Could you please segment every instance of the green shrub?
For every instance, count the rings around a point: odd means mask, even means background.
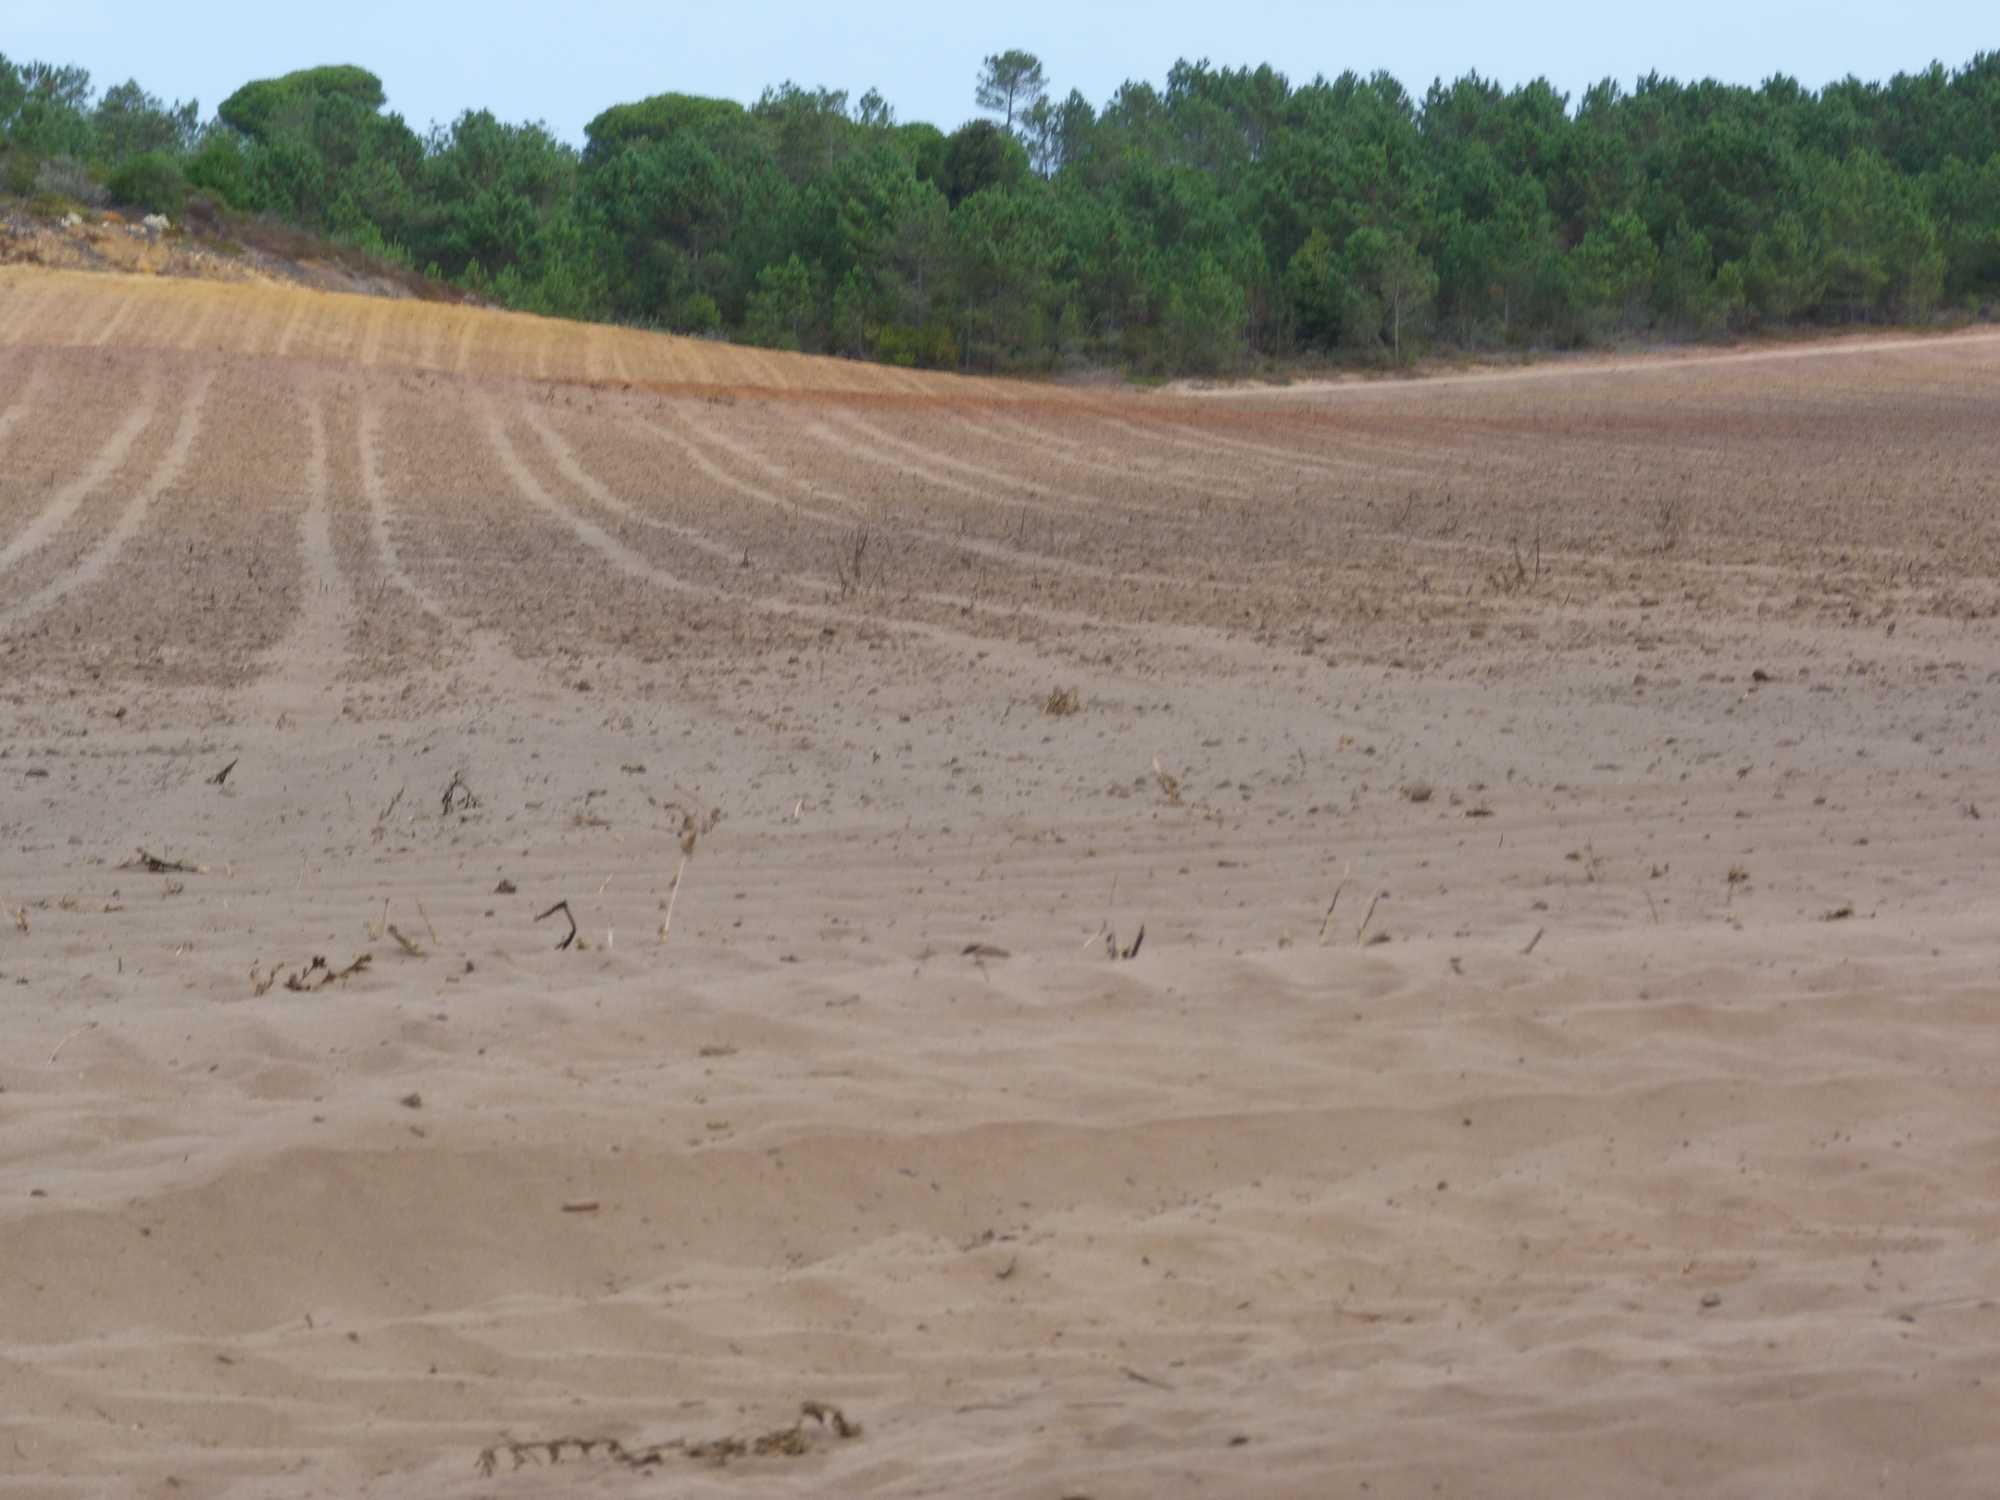
[[[352,222],[352,227],[340,230],[333,236],[335,243],[345,246],[375,260],[409,269],[413,268],[412,257],[405,247],[388,239],[377,225],[365,220]]]
[[[714,336],[720,331],[722,322],[720,310],[713,297],[706,293],[696,292],[684,298],[669,323],[673,331],[694,336]]]
[[[0,190],[14,197],[29,197],[35,190],[39,161],[32,153],[20,148],[7,150],[0,158]]]
[[[189,185],[202,190],[233,210],[246,211],[255,207],[250,165],[237,137],[229,132],[217,131],[208,135],[201,147],[188,164],[185,175]]]
[[[874,359],[899,367],[952,368],[958,364],[957,340],[947,324],[934,320],[919,326],[903,323],[871,324],[865,332]]]
[[[132,158],[113,171],[107,184],[112,199],[119,204],[177,218],[182,214],[189,187],[177,163],[164,153],[148,152]]]

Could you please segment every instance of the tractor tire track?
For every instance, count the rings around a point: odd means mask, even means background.
[[[380,362],[380,355],[385,329],[390,313],[390,306],[385,303],[370,314],[356,361],[363,369],[374,369]]]
[[[80,348],[98,347],[97,340],[104,330],[120,325],[130,310],[130,297],[128,293],[113,299],[85,299],[84,306],[90,313],[79,311],[74,328],[62,332],[63,341],[73,347]],[[92,300],[100,302],[100,309],[90,309],[89,305]],[[101,319],[95,315],[100,310],[104,313]],[[89,327],[83,326],[88,315]]]
[[[716,588],[685,579],[656,566],[605,529],[561,503],[545,487],[522,458],[507,433],[500,413],[489,399],[473,397],[479,429],[518,496],[575,535],[578,540],[626,574],[664,590],[708,603],[741,606],[750,601]]]
[[[44,305],[55,298],[56,293],[46,285],[36,285],[31,290],[23,291],[17,286],[9,286],[4,315],[0,315],[0,344],[12,346],[23,342],[24,338],[34,327]]]
[[[365,392],[359,399],[356,417],[356,439],[360,486],[367,504],[370,535],[385,578],[415,603],[421,611],[450,628],[453,624],[453,614],[408,570],[390,529],[391,507],[381,469],[381,451],[377,408]]]
[[[59,487],[17,536],[0,549],[0,576],[45,546],[72,520],[85,498],[104,486],[123,467],[140,435],[152,424],[158,408],[159,384],[156,374],[147,379],[140,401],[84,468]]]
[[[1303,472],[1350,483],[1357,477],[1428,481],[1438,478],[1434,470],[1331,457],[1204,432],[1166,418],[1145,422],[1101,415],[1098,420],[1152,444],[1162,444],[1214,458],[1225,453],[1297,473]]]
[[[999,539],[954,533],[923,522],[911,522],[889,515],[882,521],[897,531],[910,531],[950,546],[953,550],[1026,571],[1103,582],[1130,580],[1183,586],[1197,581],[1129,566],[1115,568],[1083,562],[1048,551],[1041,551]],[[798,430],[875,468],[888,468],[920,482],[963,492],[986,508],[1007,507],[1028,515],[1041,515],[1053,521],[1075,521],[1079,515],[1074,509],[996,496],[967,483],[876,452],[821,423],[804,423]]]
[[[789,468],[740,442],[710,430],[676,434],[660,429],[660,437],[673,442],[705,473],[741,494],[835,528],[878,523],[899,537],[919,538],[948,552],[978,558],[1020,571],[1102,581],[1124,578],[1189,585],[1190,579],[1110,569],[1038,552],[990,539],[970,536],[897,515],[885,515],[823,483],[811,493],[843,508],[839,514],[804,505],[799,501],[751,485],[723,471],[697,451],[697,444],[708,443],[746,466],[762,471],[780,484],[803,489],[803,484]]]
[[[533,473],[508,436],[502,415],[489,399],[473,398],[478,425],[517,495],[629,578],[692,601],[817,626],[853,626],[858,617],[835,606],[735,593],[689,580],[656,565],[602,527],[557,500]],[[1002,648],[1048,666],[1055,660],[1040,653],[926,621],[876,614],[863,617],[871,626],[958,652],[992,653]],[[1004,620],[1031,616],[1079,627],[1120,630],[1120,624],[1092,616],[1066,615],[1037,606],[1029,609],[943,594],[918,594],[912,599]],[[822,593],[829,585],[819,580],[804,581]]]
[[[272,357],[283,358],[288,357],[291,346],[307,313],[305,293],[298,293],[289,315],[280,327],[270,351]]]
[[[0,409],[0,457],[6,453],[9,433],[38,403],[47,385],[47,374],[41,362],[35,359],[31,365],[27,376],[10,396],[4,409]]]
[[[1131,460],[1120,462],[1093,456],[1110,450],[1043,430],[1021,419],[988,413],[982,420],[958,414],[956,422],[993,440],[1041,450],[1048,461],[1128,480],[1142,476],[1146,482],[1200,497],[1222,496],[1250,504],[1266,499],[1253,488],[1224,479],[1189,477],[1185,470]]]
[[[299,614],[284,639],[266,655],[253,695],[268,706],[305,711],[331,691],[340,676],[355,616],[354,598],[335,555],[331,527],[330,449],[324,393],[316,387],[302,392],[307,440],[303,478],[306,503],[300,519],[298,539],[301,565]]]
[[[734,565],[741,555],[741,549],[717,542],[698,530],[646,514],[616,496],[610,489],[586,470],[564,438],[552,426],[544,414],[531,403],[525,403],[518,409],[529,427],[535,432],[556,468],[568,482],[601,507],[627,521],[664,532],[697,551],[728,565]],[[750,494],[748,487],[737,485],[696,457],[697,466],[741,493]]]
[[[1036,497],[1034,501],[1002,501],[1067,519],[1091,516],[1120,515],[1153,523],[1179,524],[1184,518],[1184,509],[1120,501],[1097,495],[1065,491],[982,464],[956,458],[886,431],[853,412],[833,410],[827,416],[872,443],[904,456],[907,461],[928,472],[932,481],[963,492],[990,504],[1003,498],[994,491],[1010,490]]]
[[[462,377],[471,374],[471,363],[474,343],[480,328],[480,319],[474,314],[460,309],[461,324],[454,342],[451,369]]]
[[[832,527],[850,526],[869,517],[867,506],[825,490],[825,494],[842,508],[840,512],[827,511],[766,489],[721,468],[700,447],[705,443],[724,452],[746,466],[760,470],[786,484],[797,483],[789,470],[746,446],[711,430],[698,431],[678,412],[668,409],[660,414],[677,429],[670,431],[658,417],[645,423],[653,433],[714,482],[757,503]]]
[[[447,319],[439,310],[422,318],[422,338],[417,347],[414,362],[417,368],[440,373],[443,369],[443,350]]]
[[[207,301],[187,319],[184,329],[176,335],[172,347],[183,353],[198,353],[200,341],[217,311],[217,304]]]
[[[55,605],[70,594],[97,581],[138,530],[155,501],[179,479],[189,460],[215,376],[211,371],[198,377],[184,400],[173,440],[148,481],[128,502],[108,534],[71,569],[24,600],[0,610],[0,629],[9,629]],[[143,412],[144,420],[137,413],[114,438],[93,468],[97,470],[111,449],[116,449],[120,458],[149,420],[154,406],[149,401]],[[79,489],[68,509],[72,512],[87,490]]]

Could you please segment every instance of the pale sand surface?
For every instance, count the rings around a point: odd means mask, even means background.
[[[0,290],[0,1495],[461,1496],[1980,1496],[2000,1472],[2000,893],[1991,853],[2000,810],[2000,343],[1977,338],[1229,403],[979,383],[454,309],[288,291],[7,271]],[[782,1429],[808,1399],[839,1405],[864,1431],[722,1465],[677,1454],[641,1475],[598,1456],[477,1466],[496,1442],[612,1435],[629,1447]],[[696,843],[661,944],[684,807],[723,815]],[[367,954],[364,972],[303,993],[282,975]],[[123,868],[139,846],[199,872]],[[478,805],[441,811],[455,772]]]

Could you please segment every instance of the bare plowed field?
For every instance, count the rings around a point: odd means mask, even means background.
[[[1989,831],[2000,805],[2000,337],[1975,333],[1209,399],[971,380],[457,308],[265,287],[0,269],[0,1495],[538,1495],[1399,1496],[1987,1494],[2000,1467],[2000,892]]]

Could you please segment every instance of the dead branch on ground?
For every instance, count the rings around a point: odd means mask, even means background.
[[[134,858],[119,865],[117,869],[141,869],[149,873],[163,874],[184,873],[207,874],[206,867],[162,858],[151,854],[142,847],[138,849]]]
[[[372,953],[364,952],[344,968],[335,970],[324,956],[315,955],[306,967],[287,976],[284,981],[285,988],[291,991],[305,993],[317,991],[350,978],[367,970],[372,961]],[[268,981],[257,993],[261,994],[269,988]],[[253,984],[257,977],[253,968]]]
[[[1372,899],[1356,934],[1356,943],[1361,944],[1370,922],[1382,897],[1382,893],[1378,892]]]
[[[1323,947],[1327,930],[1338,903],[1346,882],[1344,877],[1337,886],[1323,919],[1318,935],[1318,941]]]
[[[710,1439],[679,1438],[641,1447],[630,1447],[611,1436],[586,1437],[568,1436],[528,1441],[506,1440],[481,1451],[476,1462],[481,1475],[492,1477],[504,1456],[516,1471],[536,1461],[559,1465],[567,1452],[579,1459],[601,1458],[635,1471],[659,1467],[672,1455],[721,1466],[738,1457],[800,1456],[811,1450],[814,1430],[807,1427],[808,1419],[843,1441],[861,1437],[863,1427],[847,1418],[839,1407],[815,1401],[802,1402],[799,1419],[792,1424],[748,1437],[731,1435]]]
[[[558,952],[568,948],[577,940],[579,930],[573,914],[565,898],[538,915],[534,919],[537,923],[560,912],[569,923],[569,932],[557,945]]]

